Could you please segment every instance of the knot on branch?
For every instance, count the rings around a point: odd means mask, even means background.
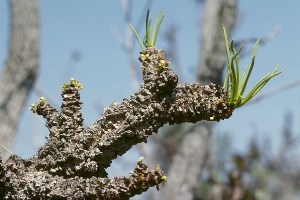
[[[162,49],[158,49],[155,47],[150,47],[146,49],[145,49],[140,53],[140,57],[139,58],[143,65],[142,67],[143,69],[143,78],[144,82],[142,87],[144,87],[148,89],[151,93],[156,94],[163,94],[171,92],[176,86],[178,82],[178,77],[169,67],[170,62],[166,61],[165,60],[165,56]]]

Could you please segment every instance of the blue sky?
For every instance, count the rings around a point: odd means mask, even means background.
[[[128,56],[122,49],[116,35],[121,38],[125,36],[125,30],[128,28],[124,21],[119,1],[102,1],[90,0],[88,4],[85,0],[70,1],[46,0],[41,2],[41,55],[39,75],[37,85],[58,107],[61,101],[60,90],[62,83],[68,81],[70,77],[74,77],[85,86],[81,93],[83,104],[83,114],[86,125],[94,122],[101,112],[101,108],[108,106],[113,101],[119,101],[129,96],[135,90],[131,87],[130,78]],[[299,54],[300,42],[299,38],[300,32],[299,17],[300,1],[294,0],[284,1],[280,0],[248,1],[240,1],[238,23],[233,35],[234,40],[250,37],[262,37],[275,27],[280,26],[282,30],[267,44],[258,48],[256,63],[250,84],[253,84],[278,64],[284,73],[272,80],[262,92],[275,88],[300,77],[299,69],[300,65]],[[297,87],[268,98],[254,105],[250,105],[236,110],[230,119],[220,122],[216,128],[217,134],[228,134],[232,139],[233,146],[237,149],[243,149],[254,133],[257,138],[271,137],[276,146],[279,141],[278,137],[283,125],[284,114],[289,111],[294,115],[294,122],[299,122],[299,87]],[[197,65],[199,52],[199,38],[200,24],[203,8],[193,0],[185,1],[165,0],[154,2],[152,6],[152,15],[155,15],[162,7],[166,16],[163,23],[161,34],[165,31],[168,26],[175,23],[178,28],[178,45],[180,66],[182,73],[182,81],[193,82],[195,79],[193,71]],[[37,116],[26,110],[23,115],[20,124],[14,152],[24,157],[28,157],[34,154],[37,148],[34,144],[42,144],[47,132],[42,118]],[[7,1],[0,1],[0,61],[3,66],[7,52],[8,34],[8,22]],[[135,19],[139,17],[146,1],[133,1],[133,24],[137,23]],[[71,60],[72,52],[80,52],[80,60],[76,62]],[[27,105],[37,101],[39,97],[33,93]],[[165,44],[159,35],[157,46],[163,48]],[[293,127],[297,134],[300,130],[299,123],[295,123]],[[245,66],[250,58],[245,58],[242,62]],[[136,44],[136,57],[138,57],[138,45]]]

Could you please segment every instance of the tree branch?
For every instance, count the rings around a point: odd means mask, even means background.
[[[31,163],[28,161],[23,160],[16,156],[11,156],[5,164],[5,178],[8,178],[7,174],[9,174],[10,183],[5,182],[0,170],[0,187],[1,185],[0,196],[3,200],[5,197],[9,199],[90,199],[127,199],[148,190],[151,187],[156,186],[160,183],[166,180],[164,175],[158,166],[155,170],[149,170],[147,166],[139,161],[133,171],[126,177],[124,176],[116,177],[112,179],[99,177],[95,176],[88,178],[80,176],[75,176],[70,178],[66,178],[62,176],[54,176],[45,171],[34,172],[34,170],[28,171],[27,170]]]
[[[226,104],[226,94],[222,87],[212,84],[202,86],[195,84],[178,85],[178,77],[169,67],[169,62],[164,61],[164,54],[162,50],[151,47],[142,51],[140,56],[143,66],[143,81],[139,91],[133,94],[129,99],[125,99],[120,103],[114,103],[106,109],[101,117],[93,124],[87,128],[83,128],[83,119],[80,111],[81,105],[79,91],[82,87],[80,83],[73,79],[62,87],[62,100],[61,111],[59,112],[46,103],[45,99],[41,98],[39,102],[31,106],[31,110],[44,117],[50,133],[46,144],[41,147],[36,155],[32,158],[25,160],[12,155],[0,169],[0,176],[4,171],[4,176],[0,177],[0,184],[5,184],[1,198],[53,198],[60,198],[65,199],[71,197],[79,198],[104,199],[127,199],[167,180],[159,168],[151,171],[140,160],[132,173],[127,177],[117,177],[113,179],[107,178],[106,170],[115,158],[122,155],[136,144],[147,141],[147,137],[167,123],[171,124],[189,122],[195,123],[202,120],[217,121],[230,117],[233,109]]]

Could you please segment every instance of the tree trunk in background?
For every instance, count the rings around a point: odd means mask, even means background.
[[[198,81],[202,84],[210,83],[211,82],[221,84],[222,80],[222,71],[227,61],[226,56],[223,33],[220,25],[224,24],[229,35],[235,24],[237,12],[237,0],[207,0],[204,11],[202,25],[201,50],[198,72]],[[182,200],[189,200],[193,199],[193,189],[197,184],[198,173],[204,163],[206,154],[209,147],[209,141],[212,130],[213,124],[208,122],[201,122],[194,125],[186,125],[186,135],[181,144],[171,166],[170,167],[168,176],[168,182],[162,192],[163,199]]]
[[[224,37],[222,28],[222,24],[224,24],[228,33],[230,34],[235,24],[237,13],[237,0],[207,0],[202,23],[201,51],[199,56],[200,58],[198,68],[198,81],[202,84],[210,83],[211,82],[215,83],[222,84],[223,77],[222,72],[227,62],[227,54],[226,56]]]
[[[2,70],[0,77],[0,145],[2,145],[9,149],[12,148],[14,139],[16,134],[17,126],[19,120],[24,109],[25,103],[30,91],[32,90],[37,75],[39,52],[39,0],[11,0],[9,5],[10,9],[10,26],[9,47],[9,51],[5,65]],[[11,154],[1,146],[2,158],[5,160]]]

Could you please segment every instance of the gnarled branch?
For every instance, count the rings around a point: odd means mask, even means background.
[[[121,103],[114,103],[106,109],[101,117],[93,124],[87,128],[83,128],[83,119],[80,111],[81,105],[79,91],[82,87],[80,83],[73,79],[62,87],[62,103],[60,112],[50,106],[42,97],[38,103],[31,105],[31,110],[44,117],[50,133],[46,144],[42,146],[34,157],[24,160],[12,155],[0,168],[0,184],[4,185],[0,198],[9,198],[26,199],[41,198],[50,199],[59,198],[66,199],[70,197],[80,199],[84,198],[99,199],[126,199],[142,192],[153,186],[157,186],[167,179],[159,167],[152,171],[140,161],[130,175],[126,177],[116,177],[112,179],[107,178],[106,170],[117,156],[121,156],[134,145],[146,141],[148,136],[157,132],[159,128],[166,124],[190,122],[194,123],[202,120],[217,121],[230,117],[233,110],[226,102],[226,94],[222,87],[212,84],[201,86],[197,84],[190,84],[178,85],[178,77],[169,67],[169,62],[164,61],[164,54],[162,50],[152,47],[142,51],[140,56],[143,66],[143,82],[139,90],[128,99],[124,99]]]

